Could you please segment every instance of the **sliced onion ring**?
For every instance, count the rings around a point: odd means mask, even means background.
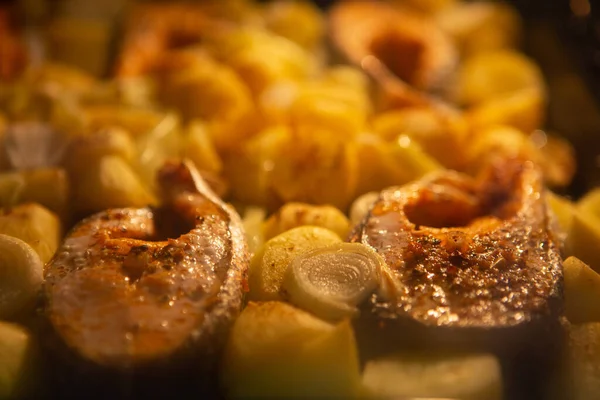
[[[291,262],[285,276],[283,288],[288,293],[290,302],[322,318],[330,320],[337,320],[354,316],[358,313],[357,306],[379,286],[382,269],[386,268],[385,261],[371,247],[357,243],[339,243],[306,252],[299,255]]]

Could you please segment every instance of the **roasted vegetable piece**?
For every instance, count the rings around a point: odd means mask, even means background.
[[[42,385],[42,358],[37,344],[30,332],[18,325],[5,322],[0,322],[0,398],[5,399],[39,398],[43,396]]]
[[[263,14],[267,28],[277,34],[287,38],[300,45],[308,50],[314,50],[320,45],[325,33],[325,22],[319,9],[312,3],[308,1],[301,1],[279,0],[268,3],[265,8]]]
[[[267,214],[265,209],[258,207],[248,207],[243,214],[243,223],[250,254],[254,255],[258,249],[262,246],[265,240],[263,229],[263,225]]]
[[[235,323],[226,348],[221,373],[222,386],[228,398],[235,399],[260,398],[340,398],[349,399],[358,397],[360,381],[357,349],[352,328],[347,320],[335,326],[318,319],[310,314],[280,302],[271,302],[259,303],[250,302]]]
[[[459,50],[465,58],[480,53],[517,47],[522,35],[522,22],[518,13],[513,7],[506,3],[488,2],[469,2],[457,1],[455,5],[443,9],[434,17],[439,27],[453,38]]]
[[[184,158],[190,159],[198,169],[215,173],[220,173],[223,168],[222,162],[216,150],[212,140],[205,125],[198,121],[195,121],[190,124],[187,135],[184,140],[183,151]]]
[[[152,369],[183,364],[187,361],[193,362],[196,368],[213,368],[229,327],[240,308],[249,260],[240,219],[233,209],[215,196],[189,161],[169,163],[161,167],[158,179],[163,197],[161,209],[127,208],[107,210],[83,220],[69,233],[45,272],[45,316],[51,327],[53,343],[58,358],[70,353],[80,365],[103,366],[113,371],[142,373],[146,368]]]
[[[424,151],[445,166],[456,169],[463,164],[465,156],[464,152],[467,129],[467,125],[463,117],[457,113],[449,112],[443,112],[430,108],[419,108],[415,107],[392,111],[378,115],[373,121],[373,131],[388,141],[397,140],[401,135],[405,135],[420,145]]]
[[[35,203],[28,203],[13,207],[0,209],[0,234],[5,234],[23,240],[33,248],[41,259],[42,263],[48,262],[55,252],[60,242],[62,235],[62,230],[61,223],[57,215],[40,205]]]
[[[358,315],[358,304],[362,303],[373,291],[379,287],[383,270],[387,268],[384,261],[371,247],[356,243],[337,243],[301,253],[292,258],[286,271],[283,283],[283,289],[289,297],[290,302],[326,320],[340,320]]]
[[[600,273],[600,248],[597,247],[600,240],[600,219],[596,217],[592,214],[576,210],[573,215],[572,223],[567,242],[568,246],[569,254],[577,257],[590,266],[594,270]]]
[[[122,207],[144,207],[156,203],[156,199],[150,191],[144,186],[139,177],[133,169],[123,158],[113,155],[107,155],[99,159],[87,168],[77,172],[74,177],[74,198],[73,205],[79,213],[91,213],[111,208]]]
[[[460,68],[457,85],[457,95],[459,103],[468,106],[479,104],[526,89],[544,91],[544,83],[541,70],[533,61],[517,51],[504,50],[500,51],[482,53],[466,60]]]
[[[566,365],[567,388],[568,398],[575,400],[585,400],[594,398],[600,391],[600,323],[596,322],[577,325],[570,325],[569,330],[568,353]]]
[[[35,304],[35,300],[41,287],[43,280],[43,264],[39,257],[33,248],[25,242],[20,239],[3,234],[0,235],[0,319],[5,319],[21,317],[31,310]]]
[[[285,232],[267,241],[257,252],[252,259],[249,277],[250,292],[248,297],[253,300],[284,300],[285,294],[282,290],[282,285],[287,268],[294,257],[306,251],[322,247],[342,241],[336,233],[325,228],[309,226],[302,226]]]
[[[346,237],[350,229],[349,222],[345,215],[335,207],[327,205],[323,205],[319,206],[302,203],[287,203],[265,221],[264,228],[265,239],[267,240],[286,231],[296,227],[307,225],[323,227],[335,232],[343,239]]]
[[[541,174],[532,163],[513,160],[493,161],[477,180],[454,172],[443,172],[432,174],[415,183],[384,190],[368,216],[356,229],[351,241],[371,245],[384,257],[398,284],[390,291],[372,296],[361,314],[362,329],[381,338],[388,346],[479,349],[506,357],[514,351],[529,352],[531,360],[552,355],[549,349],[558,339],[558,320],[562,299],[562,273],[559,245],[550,224]],[[394,337],[394,333],[402,332],[403,343],[383,339]],[[540,373],[552,364],[548,359],[537,365]],[[517,375],[524,362],[507,369]],[[540,382],[531,382],[530,390],[540,390]],[[372,341],[364,346],[377,347]]]
[[[500,366],[497,359],[493,355],[479,354],[424,354],[400,354],[369,361],[366,365],[363,374],[363,382],[368,398],[378,399],[389,398],[452,398],[468,400],[502,400],[502,379]]]
[[[66,215],[70,193],[71,184],[66,171],[61,168],[44,168],[31,170],[0,173],[0,206],[12,206],[20,203],[29,202],[35,202],[40,204],[62,217]]]
[[[590,322],[600,322],[600,306],[600,275],[580,260],[575,257],[570,257],[563,261],[565,293],[565,314],[569,321],[575,324]]]

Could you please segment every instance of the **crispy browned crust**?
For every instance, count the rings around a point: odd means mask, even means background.
[[[491,330],[526,326],[548,318],[556,318],[561,311],[562,291],[562,272],[559,245],[551,228],[540,171],[529,162],[498,162],[478,180],[453,172],[437,173],[407,186],[384,190],[363,223],[355,229],[350,241],[365,243],[373,247],[386,259],[398,284],[397,290],[372,296],[368,312],[382,321],[404,319],[425,327],[463,328],[487,332]]]
[[[175,365],[180,361],[195,358],[198,367],[214,365],[230,326],[241,308],[249,260],[240,218],[233,209],[217,198],[190,163],[171,163],[162,168],[159,179],[165,197],[162,209],[119,209],[102,212],[83,220],[70,233],[45,270],[45,314],[55,335],[68,353],[86,363],[117,371],[131,371],[157,365]]]

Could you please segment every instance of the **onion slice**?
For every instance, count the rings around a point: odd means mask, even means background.
[[[356,243],[339,243],[305,252],[293,259],[287,270],[283,285],[288,294],[290,302],[322,318],[330,320],[336,320],[354,316],[358,313],[357,305],[378,287],[380,281],[381,271],[385,266],[385,261],[371,247]]]

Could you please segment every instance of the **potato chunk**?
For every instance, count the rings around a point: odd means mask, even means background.
[[[324,19],[321,12],[315,5],[308,1],[301,1],[279,0],[268,3],[264,11],[264,17],[267,28],[277,34],[291,40],[306,49],[313,50],[319,45],[324,37],[326,28]]]
[[[449,398],[458,398],[468,400],[502,400],[502,382],[500,366],[497,360],[492,356],[483,354],[463,355],[438,355],[420,354],[418,355],[401,355],[375,360],[368,362],[363,373],[363,383],[370,398],[422,397]]]
[[[580,260],[575,257],[569,257],[563,262],[564,276],[565,304],[565,314],[569,321],[573,323],[600,322],[600,275]]]
[[[226,347],[221,373],[222,384],[228,398],[234,399],[257,398],[299,398],[303,399],[316,398],[338,398],[342,399],[358,398],[360,381],[357,349],[352,328],[347,320],[335,326],[282,302],[255,303],[251,302],[235,322]]]
[[[31,396],[30,398],[34,398],[41,395],[41,370],[40,366],[41,360],[37,345],[29,332],[25,329],[17,325],[0,321],[0,398],[5,399],[16,399]]]
[[[568,354],[566,367],[568,390],[568,398],[575,400],[585,400],[595,398],[600,391],[600,322],[593,322],[579,325],[572,325],[569,330]]]
[[[323,227],[337,233],[342,239],[346,238],[350,228],[349,220],[341,211],[334,207],[327,205],[323,205],[319,206],[302,203],[288,203],[282,207],[265,222],[264,229],[265,239],[267,240],[284,232],[297,227],[306,225]]]
[[[96,164],[78,174],[74,187],[74,205],[77,211],[84,213],[91,213],[110,208],[129,207],[144,207],[156,203],[156,199],[144,186],[139,177],[128,163],[118,156],[109,155],[100,158]]]
[[[28,203],[9,208],[0,209],[0,234],[4,234],[21,239],[32,247],[37,253],[43,263],[48,262],[55,252],[62,238],[61,233],[62,231],[60,219],[53,213],[41,205],[34,203]]]
[[[373,122],[374,132],[389,142],[395,140],[401,135],[405,135],[420,145],[424,151],[446,166],[452,168],[458,168],[464,160],[464,151],[467,128],[466,122],[459,114],[443,114],[430,108],[407,108],[380,114]]]
[[[600,249],[598,245],[600,242],[600,219],[591,214],[576,210],[574,214],[570,232],[569,231],[568,242],[570,253],[580,259],[587,264],[594,270],[600,273]]]
[[[250,289],[249,298],[253,300],[283,300],[285,296],[281,289],[285,274],[291,260],[297,255],[307,251],[343,241],[336,233],[325,228],[309,226],[303,226],[292,229],[270,239],[264,245],[254,256],[251,261],[249,276],[249,283]]]
[[[32,170],[0,173],[0,206],[11,206],[26,202],[35,202],[40,204],[62,217],[66,215],[69,201],[70,191],[70,181],[66,171],[61,168],[42,168]]]

